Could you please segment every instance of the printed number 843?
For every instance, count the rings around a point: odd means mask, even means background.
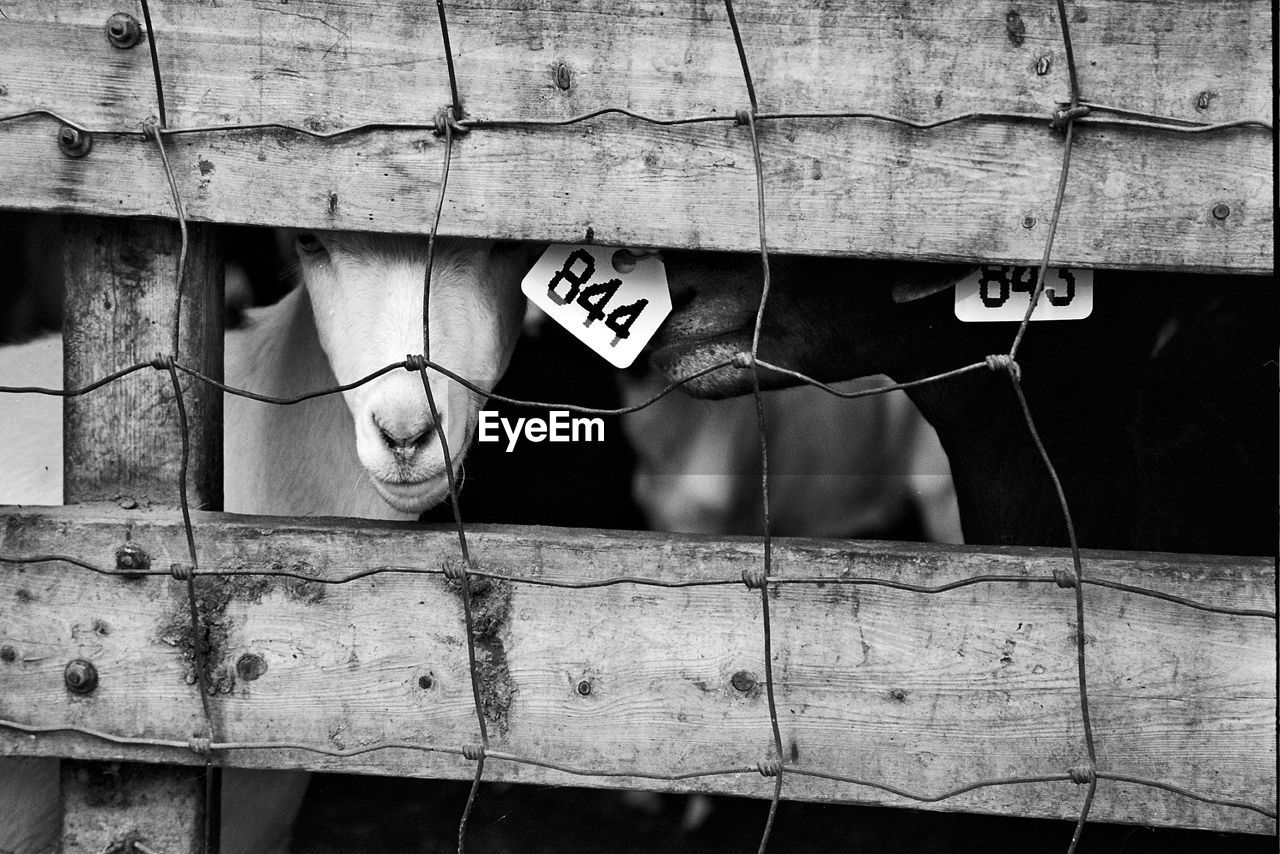
[[[989,308],[1000,308],[1009,300],[1011,293],[1025,293],[1029,295],[1034,291],[1038,268],[1022,266],[982,266],[979,282],[979,295],[983,305]],[[1061,268],[1054,271],[1060,281],[1052,284],[1047,283],[1043,294],[1053,306],[1063,307],[1069,305],[1076,296],[1076,277],[1069,269]]]

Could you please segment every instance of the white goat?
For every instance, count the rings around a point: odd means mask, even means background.
[[[339,397],[331,395],[284,408],[228,395],[225,402],[225,508],[232,512],[409,519],[448,496],[448,484],[440,438],[444,434],[456,470],[468,448],[481,405],[480,396],[435,373],[428,372],[440,421],[433,421],[419,375],[396,370]],[[427,244],[426,238],[331,233],[298,235],[296,246],[303,285],[274,306],[250,312],[247,328],[227,334],[226,377],[230,385],[274,396],[290,396],[353,381],[423,349],[422,307]],[[489,390],[505,371],[518,335],[524,305],[518,282],[529,265],[525,250],[484,241],[441,239],[436,242],[429,313],[430,358]],[[60,401],[52,397],[8,396],[1,425],[14,427],[13,436],[0,437],[0,503],[61,504]],[[224,774],[222,844],[223,854],[259,854],[287,849],[288,830],[309,779],[306,773],[229,770]],[[43,852],[58,836],[55,762],[0,760],[0,793],[14,792],[25,800],[0,819],[0,851]],[[0,385],[61,385],[61,342],[55,337],[0,350]]]

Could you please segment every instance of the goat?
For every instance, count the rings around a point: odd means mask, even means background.
[[[398,370],[343,394],[346,410],[330,396],[287,408],[265,406],[234,396],[226,400],[226,448],[225,507],[232,512],[339,515],[408,520],[447,497],[448,486],[440,440],[441,425],[433,423],[421,381],[417,374]],[[422,348],[422,280],[426,262],[424,239],[366,235],[300,235],[297,249],[305,288],[293,291],[271,310],[250,313],[248,335],[228,337],[227,375],[229,383],[279,397],[353,381]],[[431,357],[489,390],[505,369],[517,339],[524,306],[518,283],[527,266],[524,250],[501,248],[480,241],[442,240],[437,248],[431,286]],[[428,373],[455,469],[461,463],[473,435],[481,400],[476,394],[438,374]],[[245,455],[263,464],[250,466],[234,463]],[[316,458],[301,465],[295,447]]]
[[[1097,270],[1094,312],[1087,320],[1035,324],[1018,353],[1028,405],[1062,482],[1079,543],[1086,547],[1242,554],[1275,554],[1276,428],[1275,405],[1276,301],[1269,281]],[[770,258],[773,284],[760,337],[759,358],[828,382],[882,373],[904,383],[1007,352],[1014,334],[1009,323],[962,324],[952,314],[950,286],[970,270],[965,266],[776,256]],[[936,430],[951,462],[966,543],[1060,546],[1069,542],[1063,514],[1007,377],[983,370],[906,391]],[[759,256],[670,251],[664,253],[675,310],[650,344],[650,363],[675,380],[749,350],[763,281]],[[684,387],[694,396],[722,398],[751,392],[752,371],[732,365],[695,380]],[[789,386],[797,380],[762,368],[759,373],[762,388]]]
[[[428,375],[440,420],[433,420],[419,375],[398,370],[355,389],[282,408],[228,395],[224,414],[225,508],[231,512],[411,519],[449,493],[440,436],[444,435],[456,471],[468,448],[481,405],[481,396],[433,372]],[[423,348],[422,307],[427,244],[426,238],[328,233],[297,235],[296,251],[303,285],[269,308],[250,311],[247,328],[226,335],[226,377],[230,385],[273,396],[288,396],[349,383]],[[429,327],[430,357],[489,391],[505,370],[519,333],[524,303],[518,284],[530,261],[525,249],[478,240],[440,239],[436,246],[430,290]],[[307,773],[226,769],[223,788],[222,849],[229,854],[285,851],[290,823],[307,785]],[[14,439],[35,439],[41,451],[30,458],[14,455],[4,440],[4,502],[61,504],[61,448],[57,400],[20,397],[24,419]],[[56,785],[29,792],[23,814],[0,819],[0,849],[44,850],[37,840],[51,844],[57,833]],[[61,384],[61,353],[57,337],[0,350],[0,384]],[[50,763],[0,761],[0,791],[31,789],[27,781],[47,778]],[[46,426],[39,430],[30,422],[44,418]]]

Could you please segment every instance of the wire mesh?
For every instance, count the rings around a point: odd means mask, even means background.
[[[1077,850],[1100,780],[1137,784],[1211,804],[1250,811],[1274,819],[1277,814],[1271,805],[1211,797],[1157,780],[1101,769],[1089,706],[1084,590],[1089,586],[1118,590],[1210,613],[1276,621],[1275,611],[1216,605],[1137,586],[1086,577],[1066,496],[1025,399],[1017,354],[1043,291],[1068,181],[1076,125],[1126,127],[1176,134],[1203,134],[1237,128],[1273,129],[1269,121],[1250,119],[1211,124],[1137,112],[1088,101],[1081,92],[1064,0],[1055,0],[1070,79],[1070,102],[1054,106],[1047,119],[1062,135],[1062,159],[1050,224],[1028,309],[1007,352],[919,380],[852,392],[840,391],[809,376],[757,358],[771,285],[766,220],[764,161],[757,132],[757,123],[837,118],[875,120],[926,130],[958,122],[1044,122],[1045,114],[970,111],[927,122],[876,112],[760,112],[746,49],[731,0],[723,2],[749,105],[735,114],[659,119],[622,107],[608,107],[560,120],[500,119],[474,120],[463,117],[444,0],[436,0],[453,104],[429,123],[368,123],[326,132],[273,122],[167,128],[158,42],[146,0],[142,0],[155,83],[158,120],[140,132],[156,143],[157,154],[168,181],[181,234],[171,354],[124,368],[80,388],[0,387],[0,392],[77,397],[148,368],[167,373],[174,391],[182,443],[179,497],[190,563],[165,570],[107,568],[62,553],[31,556],[0,555],[0,564],[62,563],[104,576],[137,577],[169,575],[184,584],[193,636],[202,636],[194,583],[200,575],[274,577],[338,585],[381,574],[439,575],[459,584],[478,740],[459,747],[390,739],[349,749],[291,741],[230,741],[218,739],[202,643],[193,643],[204,733],[184,740],[134,737],[77,726],[38,726],[0,719],[0,728],[33,735],[73,733],[116,744],[184,749],[205,757],[205,841],[212,838],[215,754],[280,748],[342,758],[386,750],[405,750],[461,756],[476,763],[472,785],[458,825],[458,851],[464,851],[468,824],[488,759],[539,767],[582,777],[675,781],[757,773],[775,781],[758,849],[763,854],[768,845],[788,774],[866,787],[921,803],[935,803],[988,787],[1069,781],[1086,787],[1067,854]],[[354,389],[396,369],[418,372],[435,422],[440,418],[427,372],[432,370],[488,400],[518,406],[549,406],[546,402],[522,400],[491,393],[431,358],[428,318],[434,245],[439,228],[456,135],[474,130],[567,126],[611,115],[664,126],[725,121],[744,128],[751,142],[756,184],[762,287],[750,350],[681,378],[638,405],[608,409],[556,402],[555,408],[586,415],[621,415],[643,409],[690,381],[729,366],[751,369],[760,447],[762,494],[762,562],[736,578],[674,580],[622,575],[588,581],[558,580],[487,571],[471,558],[447,438],[440,432],[460,556],[438,569],[416,566],[374,566],[329,579],[283,570],[202,573],[186,490],[190,433],[179,373],[232,396],[285,406]],[[177,361],[188,226],[181,196],[165,150],[165,139],[190,134],[232,133],[267,129],[284,130],[324,140],[386,130],[430,130],[443,139],[443,174],[430,228],[423,305],[423,351],[352,382],[283,399],[229,386]],[[912,791],[873,780],[807,767],[786,758],[775,699],[769,590],[784,585],[875,585],[929,596],[973,585],[1005,584],[1052,584],[1072,591],[1078,696],[1085,755],[1073,766],[1056,773],[972,781],[941,792]],[[774,578],[768,478],[769,459],[760,372],[775,372],[846,399],[938,383],[982,369],[1005,373],[1056,494],[1068,536],[1073,569],[1042,576],[983,574],[932,587],[857,575]],[[771,736],[758,762],[667,773],[625,768],[580,767],[491,749],[482,701],[471,585],[480,579],[573,590],[624,585],[683,588],[742,584],[759,592],[766,694]],[[44,116],[93,134],[136,135],[136,131],[86,127],[47,108],[0,116],[0,123]]]

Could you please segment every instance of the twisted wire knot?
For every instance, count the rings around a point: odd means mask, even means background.
[[[759,589],[765,586],[767,576],[763,568],[747,568],[742,571],[742,579],[747,588],[752,589]]]
[[[446,129],[456,135],[468,133],[470,128],[459,122],[452,106],[438,112],[434,119],[434,135],[439,136],[445,135]]]
[[[469,760],[474,761],[478,761],[486,755],[486,748],[481,744],[469,744],[463,746],[462,751],[464,757]]]
[[[1090,107],[1083,105],[1079,105],[1074,107],[1062,107],[1052,113],[1050,125],[1052,129],[1061,132],[1065,131],[1068,123],[1075,118],[1087,117],[1091,112]]]
[[[742,109],[735,112],[734,116],[736,125],[741,126],[749,125],[751,121],[751,113],[746,109]]]
[[[753,367],[754,363],[754,358],[749,351],[741,351],[733,355],[732,364],[735,368],[745,369],[749,369]]]
[[[1057,585],[1061,588],[1068,589],[1076,587],[1078,579],[1073,570],[1059,568],[1053,570],[1053,577]]]
[[[211,739],[206,736],[198,736],[192,735],[188,741],[188,746],[191,751],[199,755],[208,755],[211,751]]]
[[[170,574],[175,580],[182,581],[186,581],[192,577],[193,569],[191,565],[179,563],[172,563],[170,567]]]
[[[405,369],[411,371],[421,371],[428,367],[428,363],[424,355],[420,354],[407,354],[405,357]]]
[[[453,559],[446,559],[443,564],[443,572],[446,578],[453,581],[464,581],[467,577],[467,567],[464,561]]]
[[[994,372],[1001,371],[1006,372],[1016,380],[1021,380],[1021,370],[1020,366],[1014,358],[1008,354],[992,354],[985,357],[985,362],[988,369]]]
[[[780,760],[776,759],[769,759],[767,760],[762,760],[757,763],[757,769],[762,776],[767,777],[776,777],[782,772],[782,764]]]
[[[157,370],[168,370],[173,362],[173,358],[162,353],[156,353],[150,362],[150,366]]]
[[[1097,777],[1096,768],[1092,762],[1087,760],[1067,769],[1072,782],[1078,785],[1091,784],[1095,782]]]

